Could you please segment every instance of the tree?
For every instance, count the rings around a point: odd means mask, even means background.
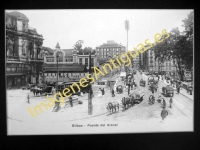
[[[86,47],[83,49],[83,53],[86,55],[87,55],[91,52],[92,54],[92,48],[90,47]]]
[[[76,42],[73,47],[74,47],[74,49],[78,51],[79,55],[83,54],[82,47],[82,45],[84,41],[82,40],[80,40]]]
[[[185,27],[185,31],[184,31],[186,38],[186,40],[184,39],[186,42],[187,52],[187,56],[189,56],[185,58],[187,59],[183,59],[186,61],[186,68],[190,70],[192,68],[193,64],[193,32],[194,16],[194,11],[191,11],[189,15],[183,20],[182,20],[184,24],[181,26]]]

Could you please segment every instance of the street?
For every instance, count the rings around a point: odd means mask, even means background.
[[[151,105],[148,104],[148,100],[151,93],[148,89],[148,86],[144,87],[139,86],[139,82],[142,77],[147,81],[147,77],[145,75],[141,76],[139,72],[136,73],[135,78],[138,87],[136,88],[144,90],[145,95],[143,101],[139,104],[135,106],[131,107],[127,111],[122,111],[121,104],[119,111],[110,115],[108,111],[105,106],[110,102],[116,101],[120,103],[123,96],[127,97],[128,96],[127,92],[122,94],[116,94],[115,92],[115,97],[111,97],[111,93],[105,85],[93,85],[94,97],[92,100],[93,108],[93,114],[88,116],[88,94],[84,94],[83,97],[79,96],[79,100],[81,100],[84,104],[78,104],[71,107],[69,106],[65,108],[61,105],[61,110],[57,112],[52,112],[53,107],[47,110],[42,105],[43,111],[38,110],[39,114],[32,117],[27,108],[33,109],[35,106],[40,104],[41,102],[48,103],[45,96],[34,97],[32,92],[31,94],[29,90],[7,90],[7,107],[8,129],[8,133],[16,134],[54,134],[77,133],[80,131],[84,133],[95,132],[100,132],[108,130],[111,132],[116,133],[115,127],[109,128],[111,127],[107,126],[101,128],[95,129],[95,127],[88,126],[88,124],[100,124],[104,123],[111,124],[118,124],[119,133],[122,132],[151,132],[174,131],[193,131],[193,107],[194,101],[180,94],[179,95],[175,93],[173,99],[173,104],[172,108],[169,108],[169,98],[165,98],[167,104],[166,109],[169,114],[164,121],[161,121],[161,104],[156,101],[155,104]],[[161,89],[165,84],[161,81],[159,81],[159,86],[158,91],[154,94],[156,99],[157,99],[159,93],[161,93]],[[105,90],[105,95],[101,98],[97,96],[98,89],[103,87]],[[26,103],[28,92],[30,95],[30,104]],[[72,124],[79,124],[84,126],[82,127],[72,127]],[[82,128],[86,128],[84,132]],[[53,98],[53,95],[49,96]],[[117,75],[114,76],[117,78]]]

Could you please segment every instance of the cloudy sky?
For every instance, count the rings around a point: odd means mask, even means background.
[[[58,10],[6,10],[6,12],[18,11],[26,15],[29,19],[29,26],[37,29],[38,33],[43,35],[44,41],[43,46],[49,47],[54,49],[58,41],[62,49],[68,49],[73,48],[73,45],[79,40],[84,40],[83,47],[92,47],[93,49],[107,42],[107,40],[113,40],[116,42],[125,46],[127,45],[127,33],[125,29],[125,25],[124,21],[127,19],[129,20],[130,28],[128,35],[128,48],[131,50],[139,44],[144,42],[147,38],[152,44],[154,41],[154,35],[157,33],[161,33],[164,28],[169,32],[173,28],[178,27],[181,32],[185,29],[182,27],[183,21],[192,10],[173,10],[167,9],[169,10],[137,9],[94,9],[96,10],[90,9],[91,10],[83,9],[79,10],[79,9]]]

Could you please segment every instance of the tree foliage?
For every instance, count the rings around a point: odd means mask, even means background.
[[[164,39],[162,42],[155,44],[157,45],[152,48],[154,50],[155,58],[156,60],[157,58],[160,63],[159,64],[164,62],[166,60],[173,60],[173,64],[174,63],[179,76],[181,80],[183,80],[184,72],[184,70],[191,69],[193,65],[193,17],[194,15],[193,10],[184,21],[183,19],[183,26],[185,27],[185,31],[181,34],[178,28],[173,28],[170,32],[170,37],[166,39],[163,38],[165,37],[161,37]]]

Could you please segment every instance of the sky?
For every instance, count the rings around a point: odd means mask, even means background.
[[[102,45],[103,43],[107,43],[108,40],[112,40],[119,44],[121,44],[126,47],[127,45],[127,32],[125,29],[125,19],[129,20],[130,28],[128,32],[128,49],[131,50],[139,44],[144,44],[145,39],[149,39],[149,42],[154,43],[154,34],[161,33],[164,28],[168,33],[174,28],[178,27],[180,31],[184,30],[182,19],[183,21],[192,10],[193,9],[176,9],[178,10],[170,9],[105,9],[71,9],[59,10],[53,9],[49,10],[45,9],[46,10],[4,10],[7,12],[17,11],[22,13],[28,17],[30,27],[36,28],[38,34],[42,34],[44,39],[43,46],[48,47],[54,49],[58,41],[61,49],[71,49],[78,40],[84,40],[83,47],[91,47],[94,49],[98,46]]]

